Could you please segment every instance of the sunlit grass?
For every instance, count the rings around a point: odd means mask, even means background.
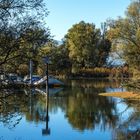
[[[133,100],[140,99],[140,93],[130,92],[112,92],[110,93],[101,93],[98,95],[105,96],[116,97],[120,98],[129,99]]]

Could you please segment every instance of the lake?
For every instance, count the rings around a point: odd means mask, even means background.
[[[127,140],[138,139],[140,130],[140,112],[139,101],[127,101],[122,99],[110,97],[104,97],[97,95],[100,93],[120,91],[126,91],[127,89],[121,87],[121,81],[95,80],[68,80],[64,82],[68,85],[63,88],[59,88],[49,89],[49,98],[47,95],[45,89],[37,89],[39,88],[31,89],[1,89],[0,92],[0,140],[66,140]]]

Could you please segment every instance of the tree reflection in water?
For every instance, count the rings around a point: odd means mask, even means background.
[[[24,116],[26,117],[27,121],[36,121],[34,122],[44,121],[44,119],[45,111],[46,111],[44,107],[43,106],[43,110],[41,107],[38,107],[38,97],[35,93],[34,95],[30,89],[28,93],[23,91],[15,91],[14,89],[10,90],[12,89],[8,90],[1,90],[0,93],[0,121],[3,122],[4,126],[6,126],[11,129],[15,127],[20,121],[23,117]],[[44,102],[43,98],[41,98],[42,103]],[[43,111],[43,115],[42,113]]]
[[[94,93],[97,89],[91,91],[90,88],[88,91],[87,88],[85,93],[84,89],[82,89],[79,90],[79,88],[73,88],[73,89],[68,91],[67,93],[68,95],[66,105],[67,103],[66,111],[65,109],[66,115],[66,116],[73,127],[78,129],[82,131],[82,130],[89,129],[94,129],[96,125],[100,126],[100,129],[105,130],[107,126],[108,127],[114,127],[116,124],[118,117],[117,119],[116,112],[116,108],[114,100],[109,100],[109,98],[97,96],[98,95]]]
[[[17,126],[22,118],[23,113],[21,111],[20,113],[21,103],[20,105],[21,99],[19,103],[19,97],[10,90],[1,90],[0,95],[0,122],[3,122],[4,126],[10,128],[8,129],[12,129]]]
[[[139,116],[140,118],[140,113],[139,107],[134,105],[134,103],[130,102],[125,103],[135,108],[135,112],[130,115],[129,119],[125,122],[119,123],[120,115],[119,117],[118,111],[116,105],[116,101],[114,98],[104,97],[98,96],[98,93],[106,91],[106,88],[118,88],[121,84],[118,82],[98,81],[100,82],[94,81],[75,80],[70,82],[69,86],[60,91],[53,94],[50,93],[49,100],[49,113],[57,113],[58,109],[62,108],[61,109],[64,113],[66,118],[73,128],[73,129],[77,129],[81,131],[88,130],[93,130],[98,127],[99,129],[103,131],[107,128],[108,129],[114,130],[114,140],[123,140],[129,137],[130,131],[126,128],[130,128],[131,125],[138,124],[140,121]],[[2,122],[5,127],[12,129],[16,127],[20,122],[20,121],[24,116],[26,119],[26,121],[38,123],[46,121],[46,128],[48,119],[46,119],[47,112],[46,107],[46,99],[42,92],[29,89],[28,90],[16,91],[12,89],[8,90],[0,90],[0,122]],[[135,132],[139,133],[139,127],[137,127]],[[51,122],[51,117],[50,120]]]
[[[140,101],[136,100],[128,100],[130,101],[126,101],[126,102],[129,107],[128,109],[131,108],[133,108],[133,113],[131,113],[128,119],[121,123],[117,129],[114,131],[116,132],[114,136],[115,136],[115,139],[120,140],[139,140],[140,138],[140,107],[139,105]],[[127,111],[126,109],[125,111]]]

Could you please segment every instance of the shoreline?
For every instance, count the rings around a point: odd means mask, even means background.
[[[113,97],[126,99],[131,100],[140,100],[140,92],[132,92],[127,91],[123,92],[115,92],[105,93],[101,93],[99,94],[100,96]]]

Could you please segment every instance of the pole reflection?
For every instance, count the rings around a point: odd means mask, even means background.
[[[48,80],[49,82],[48,75],[48,63],[46,64],[47,68],[46,73],[47,78],[46,83],[46,128],[44,129],[42,129],[42,135],[50,135],[50,129],[48,125],[49,119],[49,110],[48,112],[49,106],[49,85]]]
[[[49,121],[49,89],[46,95],[46,126],[43,130],[42,128],[42,135],[50,135]]]

